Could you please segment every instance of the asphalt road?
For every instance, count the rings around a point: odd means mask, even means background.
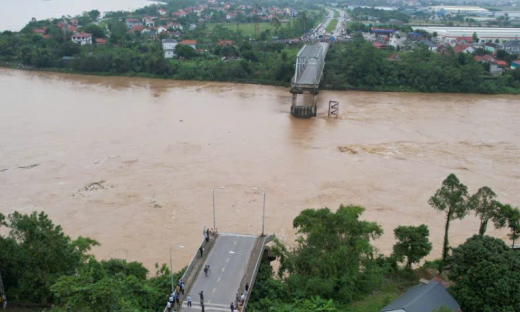
[[[184,301],[181,311],[201,311],[199,292],[203,291],[204,295],[205,312],[213,311],[217,312],[224,311],[230,311],[230,303],[235,301],[236,294],[244,273],[245,267],[247,264],[257,238],[256,236],[250,236],[231,234],[219,234],[211,251],[204,265],[210,265],[211,273],[206,277],[202,269],[195,282],[191,288],[190,293],[193,305],[190,309]]]

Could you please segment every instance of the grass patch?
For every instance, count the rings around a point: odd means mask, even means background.
[[[218,25],[219,25],[232,31],[238,31],[236,30],[242,31],[243,35],[250,36],[254,35],[255,33],[254,29],[255,23],[238,23],[238,27],[236,23],[211,23],[206,25],[209,31],[210,31]],[[266,30],[271,30],[271,32],[274,32],[275,28],[271,23],[259,23],[259,34]],[[286,23],[287,22],[282,22],[282,28]]]
[[[329,23],[326,28],[326,32],[331,33],[329,32],[333,32],[336,29],[338,21],[337,19],[332,19]]]
[[[338,10],[334,9],[331,10],[334,12],[334,18],[336,18],[340,17],[340,14]]]

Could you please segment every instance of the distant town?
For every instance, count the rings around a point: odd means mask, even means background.
[[[33,19],[19,34],[41,37],[30,39],[42,48],[38,50],[33,45],[24,49],[20,48],[27,40],[14,45],[21,49],[13,52],[13,42],[21,37],[11,38],[11,32],[4,32],[0,42],[0,62],[8,66],[15,64],[20,68],[52,68],[71,69],[75,71],[122,73],[139,72],[179,79],[242,81],[287,85],[294,71],[286,56],[293,57],[302,45],[321,41],[347,45],[359,36],[376,49],[383,50],[387,62],[400,62],[406,53],[419,46],[439,55],[470,54],[483,70],[483,76],[495,77],[520,67],[520,27],[520,12],[517,2],[476,3],[460,5],[442,5],[433,1],[384,1],[369,5],[352,2],[304,2],[249,1],[185,0],[180,2],[167,1],[130,12],[119,11],[102,14],[97,9],[75,17],[65,17],[41,21]],[[141,65],[134,68],[130,64],[119,67],[112,62],[105,62],[106,57],[121,57],[121,53],[112,54],[121,49],[134,53],[158,55],[158,50],[167,62],[159,62],[148,69]],[[217,62],[244,61],[239,68],[229,69],[232,73],[219,78],[217,74],[192,73],[181,69],[187,65],[200,67],[200,62],[214,61],[209,67],[225,66]],[[499,86],[482,91],[478,88],[471,92],[509,93],[514,91],[519,81],[514,74],[513,80],[488,82]],[[283,60],[271,66],[263,66],[263,59],[270,62],[278,58],[273,58],[272,52],[285,53]],[[347,83],[344,88],[365,88],[365,86],[351,86]],[[63,45],[66,40],[78,46]],[[327,68],[325,68],[325,83],[327,80]],[[224,65],[230,67],[239,65]]]

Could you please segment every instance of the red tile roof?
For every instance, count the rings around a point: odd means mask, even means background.
[[[459,53],[463,52],[468,48],[471,46],[468,44],[457,44],[459,45],[455,45],[453,48],[454,53]]]
[[[45,34],[46,30],[43,28],[37,28],[32,30],[34,31],[32,32],[40,34]]]
[[[481,56],[475,56],[475,60],[478,62],[489,62],[494,60],[494,58],[490,55],[486,55],[488,54]]]
[[[467,43],[471,43],[473,40],[473,38],[471,37],[458,37],[457,36],[456,41],[459,42],[463,40],[467,42]]]
[[[138,19],[126,19],[127,22],[140,22],[140,20]]]
[[[105,44],[106,42],[106,40],[101,38],[96,38],[95,40],[96,44]]]
[[[505,61],[501,60],[500,60],[495,63],[499,66],[502,66],[507,67],[508,65]]]
[[[78,27],[77,26],[69,25],[68,26],[68,30],[72,32],[76,32]]]
[[[184,41],[180,41],[179,44],[182,45],[196,45],[196,40],[182,40]]]
[[[230,45],[234,45],[234,41],[230,40],[220,40],[216,43],[221,46]]]
[[[380,48],[385,48],[386,46],[386,45],[376,42],[372,43],[372,44],[374,47],[379,49]]]
[[[512,64],[515,64],[520,66],[520,60],[515,60],[517,61],[513,61]]]
[[[134,31],[142,31],[144,28],[144,26],[139,26],[135,25],[137,26],[132,26],[131,30]]]

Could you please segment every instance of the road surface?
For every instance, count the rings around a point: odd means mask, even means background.
[[[207,278],[202,270],[190,290],[193,305],[190,309],[184,301],[182,311],[201,311],[199,292],[203,291],[205,308],[205,312],[216,311],[214,312],[230,311],[230,303],[235,301],[236,293],[240,285],[247,264],[257,238],[256,236],[229,234],[219,234],[211,251],[203,267],[210,264],[211,272]]]

